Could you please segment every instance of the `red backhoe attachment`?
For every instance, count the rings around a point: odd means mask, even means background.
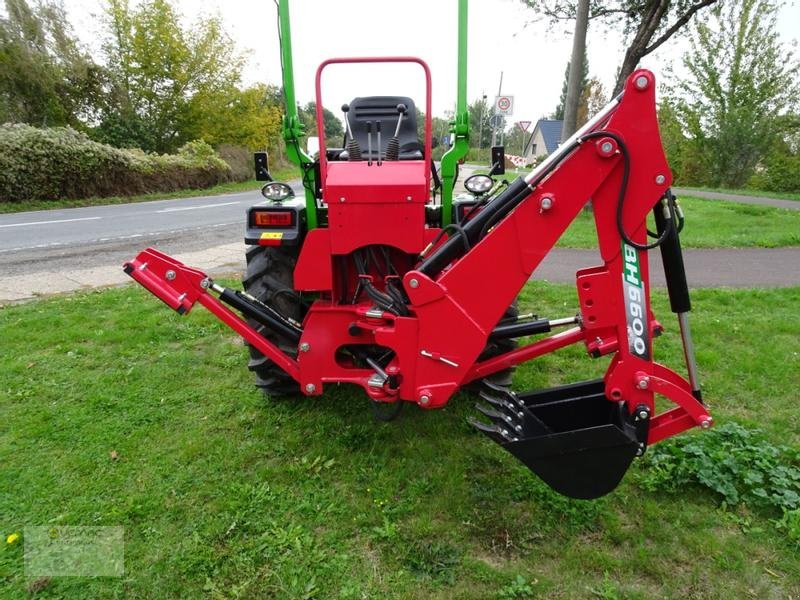
[[[372,149],[373,116],[369,122],[369,155],[350,141],[347,154],[321,151],[320,209],[323,225],[287,238],[300,239],[291,289],[277,290],[297,313],[287,314],[274,294],[255,295],[221,288],[202,273],[149,248],[124,266],[127,273],[172,308],[185,315],[197,301],[246,339],[254,350],[255,369],[274,364],[306,395],[320,395],[329,383],[351,383],[361,386],[373,402],[414,402],[424,408],[440,408],[465,384],[482,381],[482,419],[471,422],[561,493],[578,498],[593,498],[611,491],[646,446],[695,426],[709,427],[713,422],[701,400],[687,315],[690,305],[678,235],[682,218],[670,191],[671,175],[662,150],[655,110],[655,81],[650,71],[638,70],[628,79],[624,92],[531,173],[514,181],[499,193],[480,199],[458,225],[441,227],[442,217],[428,196],[430,169],[430,128],[425,146],[386,158],[381,141]],[[573,315],[553,320],[509,315],[509,307],[550,250],[590,199],[592,204],[602,264],[576,272],[578,304]],[[516,394],[492,378],[530,359],[581,342],[591,358],[610,357],[603,379]],[[660,247],[673,311],[678,315],[690,381],[653,360],[653,339],[663,332],[650,307],[649,249]],[[648,246],[647,216],[652,210],[656,221],[655,241]],[[656,415],[655,395],[671,401],[674,407]],[[263,270],[268,277],[283,255],[269,254]],[[356,99],[354,112],[367,105],[375,116],[383,107]],[[531,343],[517,347],[509,341],[544,335]],[[270,246],[282,237],[274,235],[264,238]]]

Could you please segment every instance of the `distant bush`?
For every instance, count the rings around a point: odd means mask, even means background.
[[[780,153],[775,153],[765,159],[762,169],[752,176],[748,183],[749,188],[778,192],[800,192],[800,154]]]
[[[233,181],[246,181],[254,178],[254,164],[253,153],[247,147],[238,145],[226,144],[222,144],[216,148],[216,150],[221,159],[225,161],[231,169],[231,173]]]
[[[42,200],[133,195],[146,193],[208,187],[232,180],[231,168],[204,141],[188,142],[173,155],[161,155],[147,154],[139,150],[121,149],[92,141],[84,134],[69,128],[41,129],[22,124],[0,124],[0,201],[9,202],[37,199]]]

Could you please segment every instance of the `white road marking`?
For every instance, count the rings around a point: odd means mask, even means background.
[[[159,213],[165,213],[183,211],[193,210],[232,205],[239,204],[239,202],[228,202],[226,203],[219,203],[207,205],[196,206],[164,209],[155,212]]]
[[[103,217],[86,217],[84,218],[80,218],[66,219],[45,221],[41,221],[18,223],[0,225],[0,228],[15,227],[35,225],[50,224],[71,222],[82,221],[95,220],[99,220]]]

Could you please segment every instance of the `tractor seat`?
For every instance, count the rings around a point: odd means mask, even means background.
[[[400,145],[399,160],[423,160],[422,146],[417,135],[417,116],[415,104],[411,98],[398,96],[371,96],[369,97],[357,97],[351,102],[348,117],[354,138],[358,141],[363,158],[377,160],[378,156],[376,128],[376,122],[381,121],[381,156],[385,157],[388,141],[393,136],[398,120],[397,105],[402,103],[407,107],[407,111],[403,118],[398,135]],[[372,147],[372,157],[368,156],[368,139],[367,124],[371,120],[373,124]],[[339,156],[340,160],[346,160],[348,154],[344,152]]]

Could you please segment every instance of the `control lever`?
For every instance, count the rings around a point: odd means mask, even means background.
[[[378,152],[377,161],[377,167],[382,165],[381,153],[382,155],[381,131],[381,121],[380,119],[376,121],[377,139],[377,154]]]
[[[407,111],[407,106],[401,103],[397,105],[398,119],[394,135],[389,141],[387,145],[386,160],[399,160],[399,132],[403,118]]]
[[[347,134],[349,139],[346,145],[346,149],[348,153],[348,160],[353,161],[359,161],[362,159],[360,146],[353,136],[348,116],[350,108],[348,104],[343,104],[341,109],[344,114]]]
[[[368,149],[367,154],[368,166],[372,166],[372,121],[367,121],[366,125],[367,129],[367,139]]]

